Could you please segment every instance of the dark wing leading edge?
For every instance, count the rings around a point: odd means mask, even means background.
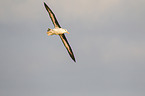
[[[57,27],[61,28],[54,14],[50,8],[49,8],[45,2],[44,1],[44,5],[49,14],[50,17],[53,23],[55,28]]]
[[[70,56],[74,61],[75,63],[76,61],[74,55],[70,46],[64,34],[60,34],[62,35],[59,35],[62,41],[68,52]]]

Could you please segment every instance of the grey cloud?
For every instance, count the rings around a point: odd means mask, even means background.
[[[56,15],[61,26],[69,30],[70,34],[66,34],[75,54],[77,62],[76,64],[71,60],[58,36],[52,36],[48,37],[46,33],[48,27],[53,29],[53,26],[43,5],[43,1],[28,0],[24,1],[11,0],[7,1],[0,1],[0,59],[0,93],[4,96],[42,96],[49,96],[47,95],[56,96],[83,96],[97,96],[95,95],[104,96],[145,96],[145,79],[144,75],[145,71],[145,41],[144,14],[144,1],[140,0],[131,1],[129,0],[108,0],[110,1],[102,0],[97,1],[95,0],[58,0],[45,1],[49,5]]]

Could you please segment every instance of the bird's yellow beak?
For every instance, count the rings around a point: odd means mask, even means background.
[[[66,33],[70,34],[69,33],[68,30]]]

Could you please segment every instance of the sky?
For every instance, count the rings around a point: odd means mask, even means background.
[[[1,96],[72,96],[145,96],[145,32],[145,0],[44,0],[46,1],[38,0],[0,0],[0,92]],[[60,36],[47,36],[46,32],[48,28],[52,28],[54,27],[43,4],[45,1],[55,14],[62,28],[64,28],[68,30],[70,34],[65,34],[73,50],[77,62],[76,63],[70,58],[59,37]]]

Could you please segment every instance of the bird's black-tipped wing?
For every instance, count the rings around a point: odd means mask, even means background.
[[[44,1],[44,5],[49,14],[50,17],[53,23],[55,28],[57,28],[55,27],[61,28],[56,18],[54,13],[52,11],[47,5]]]
[[[62,35],[59,35],[62,41],[68,52],[70,56],[74,61],[75,63],[76,61],[74,55],[70,46],[64,34],[60,34]]]

